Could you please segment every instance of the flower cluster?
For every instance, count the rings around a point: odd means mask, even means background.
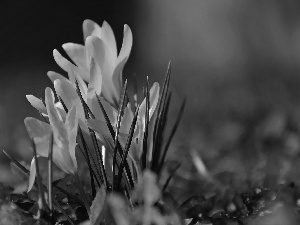
[[[45,101],[31,95],[26,96],[31,105],[39,111],[47,121],[45,123],[34,118],[25,118],[25,124],[28,132],[36,147],[37,157],[47,157],[51,147],[50,142],[51,134],[53,134],[53,161],[63,172],[71,174],[76,174],[77,170],[76,151],[77,141],[76,139],[79,128],[88,134],[92,129],[95,133],[98,141],[107,148],[111,148],[111,145],[114,141],[104,116],[107,115],[114,130],[116,132],[118,121],[118,113],[122,96],[123,85],[122,72],[130,54],[132,46],[132,33],[130,29],[126,24],[124,27],[124,34],[122,46],[118,54],[116,42],[112,29],[108,23],[104,22],[101,26],[90,20],[85,20],[83,24],[84,45],[72,43],[63,44],[62,47],[73,62],[71,62],[60,54],[57,50],[53,50],[53,55],[56,62],[67,74],[68,78],[55,72],[49,71],[48,75],[54,85],[55,94],[50,88],[46,88],[45,95]],[[136,122],[130,148],[130,155],[137,160],[141,157],[142,151],[142,142],[147,124],[146,119],[150,120],[155,110],[158,101],[160,88],[158,83],[154,83],[150,89],[148,98],[145,98],[140,105],[137,114]],[[119,136],[118,141],[124,149],[134,117],[134,113],[131,108],[131,104],[127,101],[122,114],[119,127]],[[28,190],[32,188],[36,176],[35,158],[33,158],[30,171],[30,182]],[[94,117],[87,116],[87,108]],[[99,101],[105,110],[103,111],[99,105]],[[150,114],[146,116],[147,111]]]

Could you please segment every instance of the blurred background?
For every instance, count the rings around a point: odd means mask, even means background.
[[[173,100],[171,114],[175,115],[184,96],[188,99],[185,113],[172,147],[174,154],[170,154],[171,159],[182,158],[190,161],[190,149],[196,150],[203,159],[208,169],[215,174],[224,171],[238,171],[242,178],[246,173],[253,182],[268,184],[296,178],[299,170],[300,90],[300,2],[296,0],[254,0],[250,1],[230,0],[201,0],[125,1],[115,0],[75,1],[39,0],[23,1],[14,0],[0,2],[0,21],[1,25],[0,40],[0,86],[0,146],[19,159],[30,160],[33,154],[29,150],[29,142],[23,122],[26,116],[39,116],[26,100],[25,95],[30,94],[44,98],[45,86],[53,87],[45,73],[50,70],[64,73],[56,64],[51,53],[56,48],[63,54],[61,44],[68,42],[83,43],[82,26],[83,20],[89,18],[101,24],[105,20],[113,27],[120,50],[123,34],[123,24],[127,24],[132,28],[134,38],[132,54],[125,68],[124,76],[129,78],[135,76],[140,84],[144,84],[146,75],[150,77],[150,83],[163,80],[168,62],[172,60],[172,80]],[[192,163],[184,163],[177,176],[193,180],[193,175],[185,176],[185,170],[193,171]],[[0,171],[6,171],[5,167],[7,161],[0,151]],[[0,172],[0,181],[10,176],[7,172]],[[171,116],[170,121],[175,121]]]

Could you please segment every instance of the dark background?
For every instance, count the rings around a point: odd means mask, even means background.
[[[50,0],[40,1],[36,0],[24,1],[15,1],[2,1],[0,10],[1,14],[1,32],[0,36],[1,42],[1,66],[7,66],[10,64],[22,64],[34,59],[44,60],[50,62],[52,62],[51,53],[54,48],[59,48],[63,43],[68,42],[82,43],[83,42],[81,25],[84,19],[89,18],[101,24],[104,19],[113,27],[119,41],[122,36],[123,28],[123,23],[132,24],[135,8],[131,1],[120,1],[116,0],[112,1],[99,0],[89,1],[68,1],[70,0],[62,1]]]

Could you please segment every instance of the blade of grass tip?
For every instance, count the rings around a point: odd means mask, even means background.
[[[148,76],[147,75],[146,88],[146,97],[145,95],[146,101],[146,105],[145,120],[145,124],[143,140],[143,145],[142,162],[142,167],[144,170],[147,166],[147,162],[148,140],[148,135],[149,119],[150,101],[149,84]]]
[[[99,147],[95,133],[92,129],[88,128],[90,135],[92,139],[93,144],[96,154],[97,159],[99,164],[100,164],[100,173],[102,176],[101,178],[103,181],[106,189],[108,190],[109,187],[107,178],[102,157],[101,151]],[[91,111],[88,106],[85,102],[81,94],[77,79],[76,81],[75,79],[76,86],[76,90],[79,97],[83,106],[85,114],[86,119],[91,118],[95,119],[95,117]]]
[[[4,149],[3,152],[23,173],[29,177],[30,175],[30,171],[21,164],[7,153]],[[74,225],[71,218],[70,218],[66,212],[54,198],[53,200],[54,206],[60,209],[62,213],[66,216],[67,220],[71,223],[70,224]],[[43,192],[47,192],[47,189],[44,185],[42,186]],[[75,196],[73,197],[78,200],[80,200]],[[37,186],[37,185],[36,181],[34,185]]]
[[[183,114],[186,103],[186,98],[185,98],[182,103],[176,120],[171,132],[171,133],[168,139],[165,147],[163,153],[162,158],[161,158],[157,173],[159,174],[162,168],[168,150],[171,142],[178,127]]]
[[[100,98],[96,93],[97,100],[100,107],[104,116],[105,120],[110,132],[112,138],[114,139],[115,135],[115,133],[112,125],[111,124],[107,114],[101,102]],[[130,185],[132,188],[134,185],[134,183],[131,174],[129,166],[126,161],[125,168]],[[121,157],[122,159],[123,151],[123,150],[118,140],[117,145],[117,147],[120,159]]]
[[[36,146],[33,139],[31,137],[31,142],[33,149],[35,161],[36,171],[37,184],[38,184],[39,197],[41,198],[41,210],[44,211],[46,210],[46,203],[43,192],[42,191],[42,183],[40,175],[39,165],[38,161],[37,156]]]
[[[127,157],[131,144],[135,128],[138,116],[139,106],[138,106],[135,113],[130,129],[129,135],[126,143],[125,148],[124,155],[123,153],[122,159],[118,173],[117,182],[117,184],[116,184],[119,189],[122,177],[123,171],[127,161]]]
[[[51,132],[49,146],[48,163],[48,201],[50,213],[51,224],[55,223],[54,222],[53,213],[53,199],[52,190],[53,172],[52,164],[53,152],[53,132]]]
[[[161,122],[162,112],[162,107],[166,104],[164,104],[168,91],[169,84],[171,72],[171,60],[168,65],[166,76],[164,82],[162,92],[159,101],[156,120],[155,120],[153,140],[153,141],[152,162],[153,162],[155,163],[151,165],[151,170],[155,170],[153,169],[157,166],[156,162],[157,163],[159,156],[159,150],[157,147],[157,141],[159,134],[160,131],[159,126]]]
[[[124,110],[125,106],[125,101],[127,89],[127,80],[126,78],[125,83],[123,89],[123,95],[122,93],[121,103],[118,111],[117,120],[115,136],[114,143],[113,160],[113,181],[112,188],[113,190],[115,185],[115,181],[116,171],[115,173],[116,167],[116,163],[117,149],[117,145],[120,128],[122,114]]]

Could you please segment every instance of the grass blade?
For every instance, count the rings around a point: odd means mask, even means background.
[[[113,180],[112,189],[114,189],[115,185],[116,168],[116,164],[117,148],[118,147],[117,145],[119,133],[120,129],[121,119],[125,106],[125,101],[126,103],[125,97],[126,99],[127,85],[127,80],[126,78],[125,83],[123,89],[123,93],[121,103],[118,111],[117,120],[115,136],[114,143],[113,160]]]
[[[138,106],[135,113],[130,129],[129,136],[126,143],[125,147],[125,151],[122,157],[122,159],[118,173],[117,182],[117,184],[116,184],[118,188],[117,189],[120,187],[122,176],[124,168],[127,163],[127,157],[131,144],[135,128],[137,120],[139,108],[139,106]]]
[[[148,135],[149,119],[150,101],[149,84],[148,78],[147,76],[146,87],[145,95],[146,100],[146,104],[145,121],[145,128],[143,139],[143,145],[142,162],[142,167],[144,170],[147,166],[147,162],[148,140]]]

